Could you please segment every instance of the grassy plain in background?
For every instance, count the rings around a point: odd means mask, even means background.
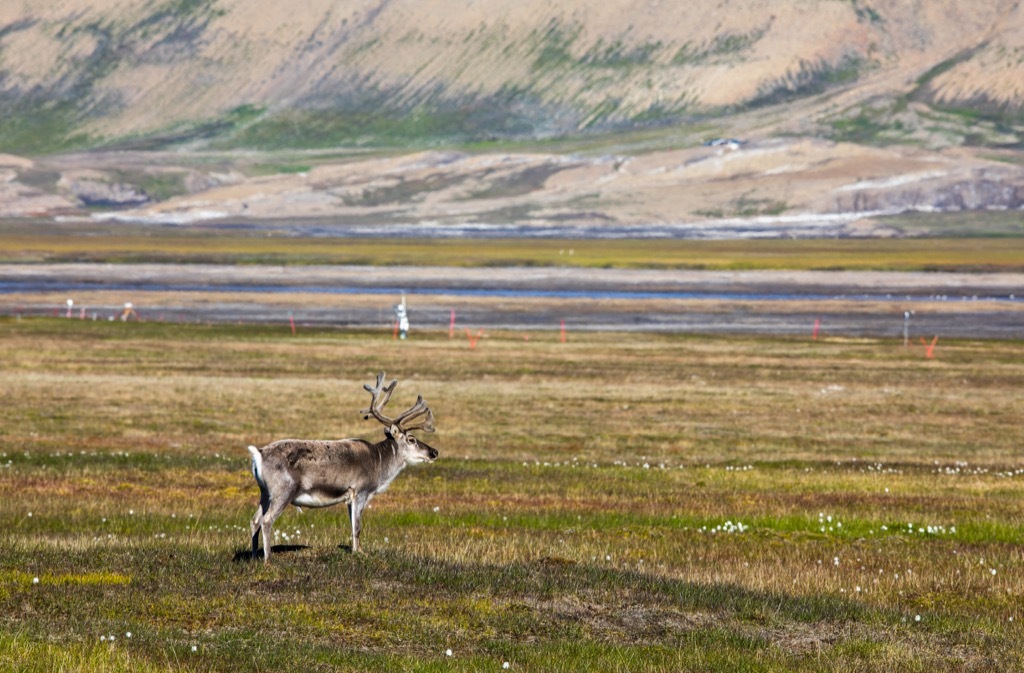
[[[576,266],[598,268],[637,268],[738,270],[759,269],[828,270],[875,270],[1024,271],[1024,237],[1004,237],[746,241],[628,240],[606,240],[307,238],[269,233],[241,235],[200,227],[129,227],[108,225],[80,227],[5,224],[0,225],[0,262],[152,262],[276,264],[441,265],[446,266]]]

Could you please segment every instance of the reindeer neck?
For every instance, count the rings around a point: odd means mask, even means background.
[[[370,448],[371,452],[379,455],[382,457],[394,455],[397,455],[397,442],[391,436],[385,436],[382,440],[375,443],[371,443]]]
[[[405,466],[405,459],[399,456],[397,441],[389,436],[381,441],[370,446],[369,451],[377,460],[376,471],[376,491],[383,491]]]
[[[382,468],[386,465],[396,470],[405,465],[405,460],[399,454],[399,449],[397,440],[387,435],[383,440],[371,445],[369,449],[370,453],[377,459]]]

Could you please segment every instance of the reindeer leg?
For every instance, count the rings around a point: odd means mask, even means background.
[[[290,503],[291,497],[282,497],[275,499],[271,497],[269,507],[264,509],[264,512],[261,526],[264,546],[264,562],[269,561],[272,544],[272,527],[274,522],[287,506]],[[293,492],[288,496],[294,496]]]
[[[251,534],[252,558],[255,559],[258,557],[258,542],[263,520],[264,514],[269,505],[269,496],[264,489],[261,488],[261,494],[260,501],[255,514],[251,522],[250,530]]]
[[[256,512],[251,521],[250,529],[251,535],[251,558],[256,559],[258,555],[258,544],[260,531],[262,524],[263,507],[261,503],[257,508]]]
[[[356,492],[354,488],[350,488],[348,492],[349,501],[348,505],[351,529],[352,537],[352,545],[351,547],[352,553],[356,553],[358,549],[357,522],[356,497]]]
[[[353,512],[352,516],[353,532],[353,552],[360,552],[361,519],[363,511],[370,498],[369,494],[359,494],[353,501]]]

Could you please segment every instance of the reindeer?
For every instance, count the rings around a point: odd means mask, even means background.
[[[252,558],[258,558],[258,537],[262,531],[265,563],[271,557],[272,524],[288,505],[316,508],[347,503],[352,531],[352,553],[358,552],[362,512],[373,496],[384,490],[407,464],[435,461],[438,451],[410,434],[413,429],[434,432],[433,415],[421,395],[411,407],[392,420],[381,412],[390,399],[397,381],[384,386],[385,372],[379,372],[375,386],[363,385],[372,396],[370,406],[360,412],[367,421],[371,415],[385,426],[385,440],[374,444],[362,439],[320,440],[281,439],[261,448],[249,446],[253,473],[260,490],[260,502],[251,524]]]

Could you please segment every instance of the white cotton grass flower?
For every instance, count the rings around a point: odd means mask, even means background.
[[[33,577],[32,584],[34,585],[38,585],[40,582],[40,578],[38,577]]]
[[[453,656],[453,653],[451,649],[449,648],[450,649],[446,649],[445,654],[448,658],[449,657]]]
[[[510,663],[507,661],[505,661],[502,666],[503,669],[509,669],[510,667]]]

